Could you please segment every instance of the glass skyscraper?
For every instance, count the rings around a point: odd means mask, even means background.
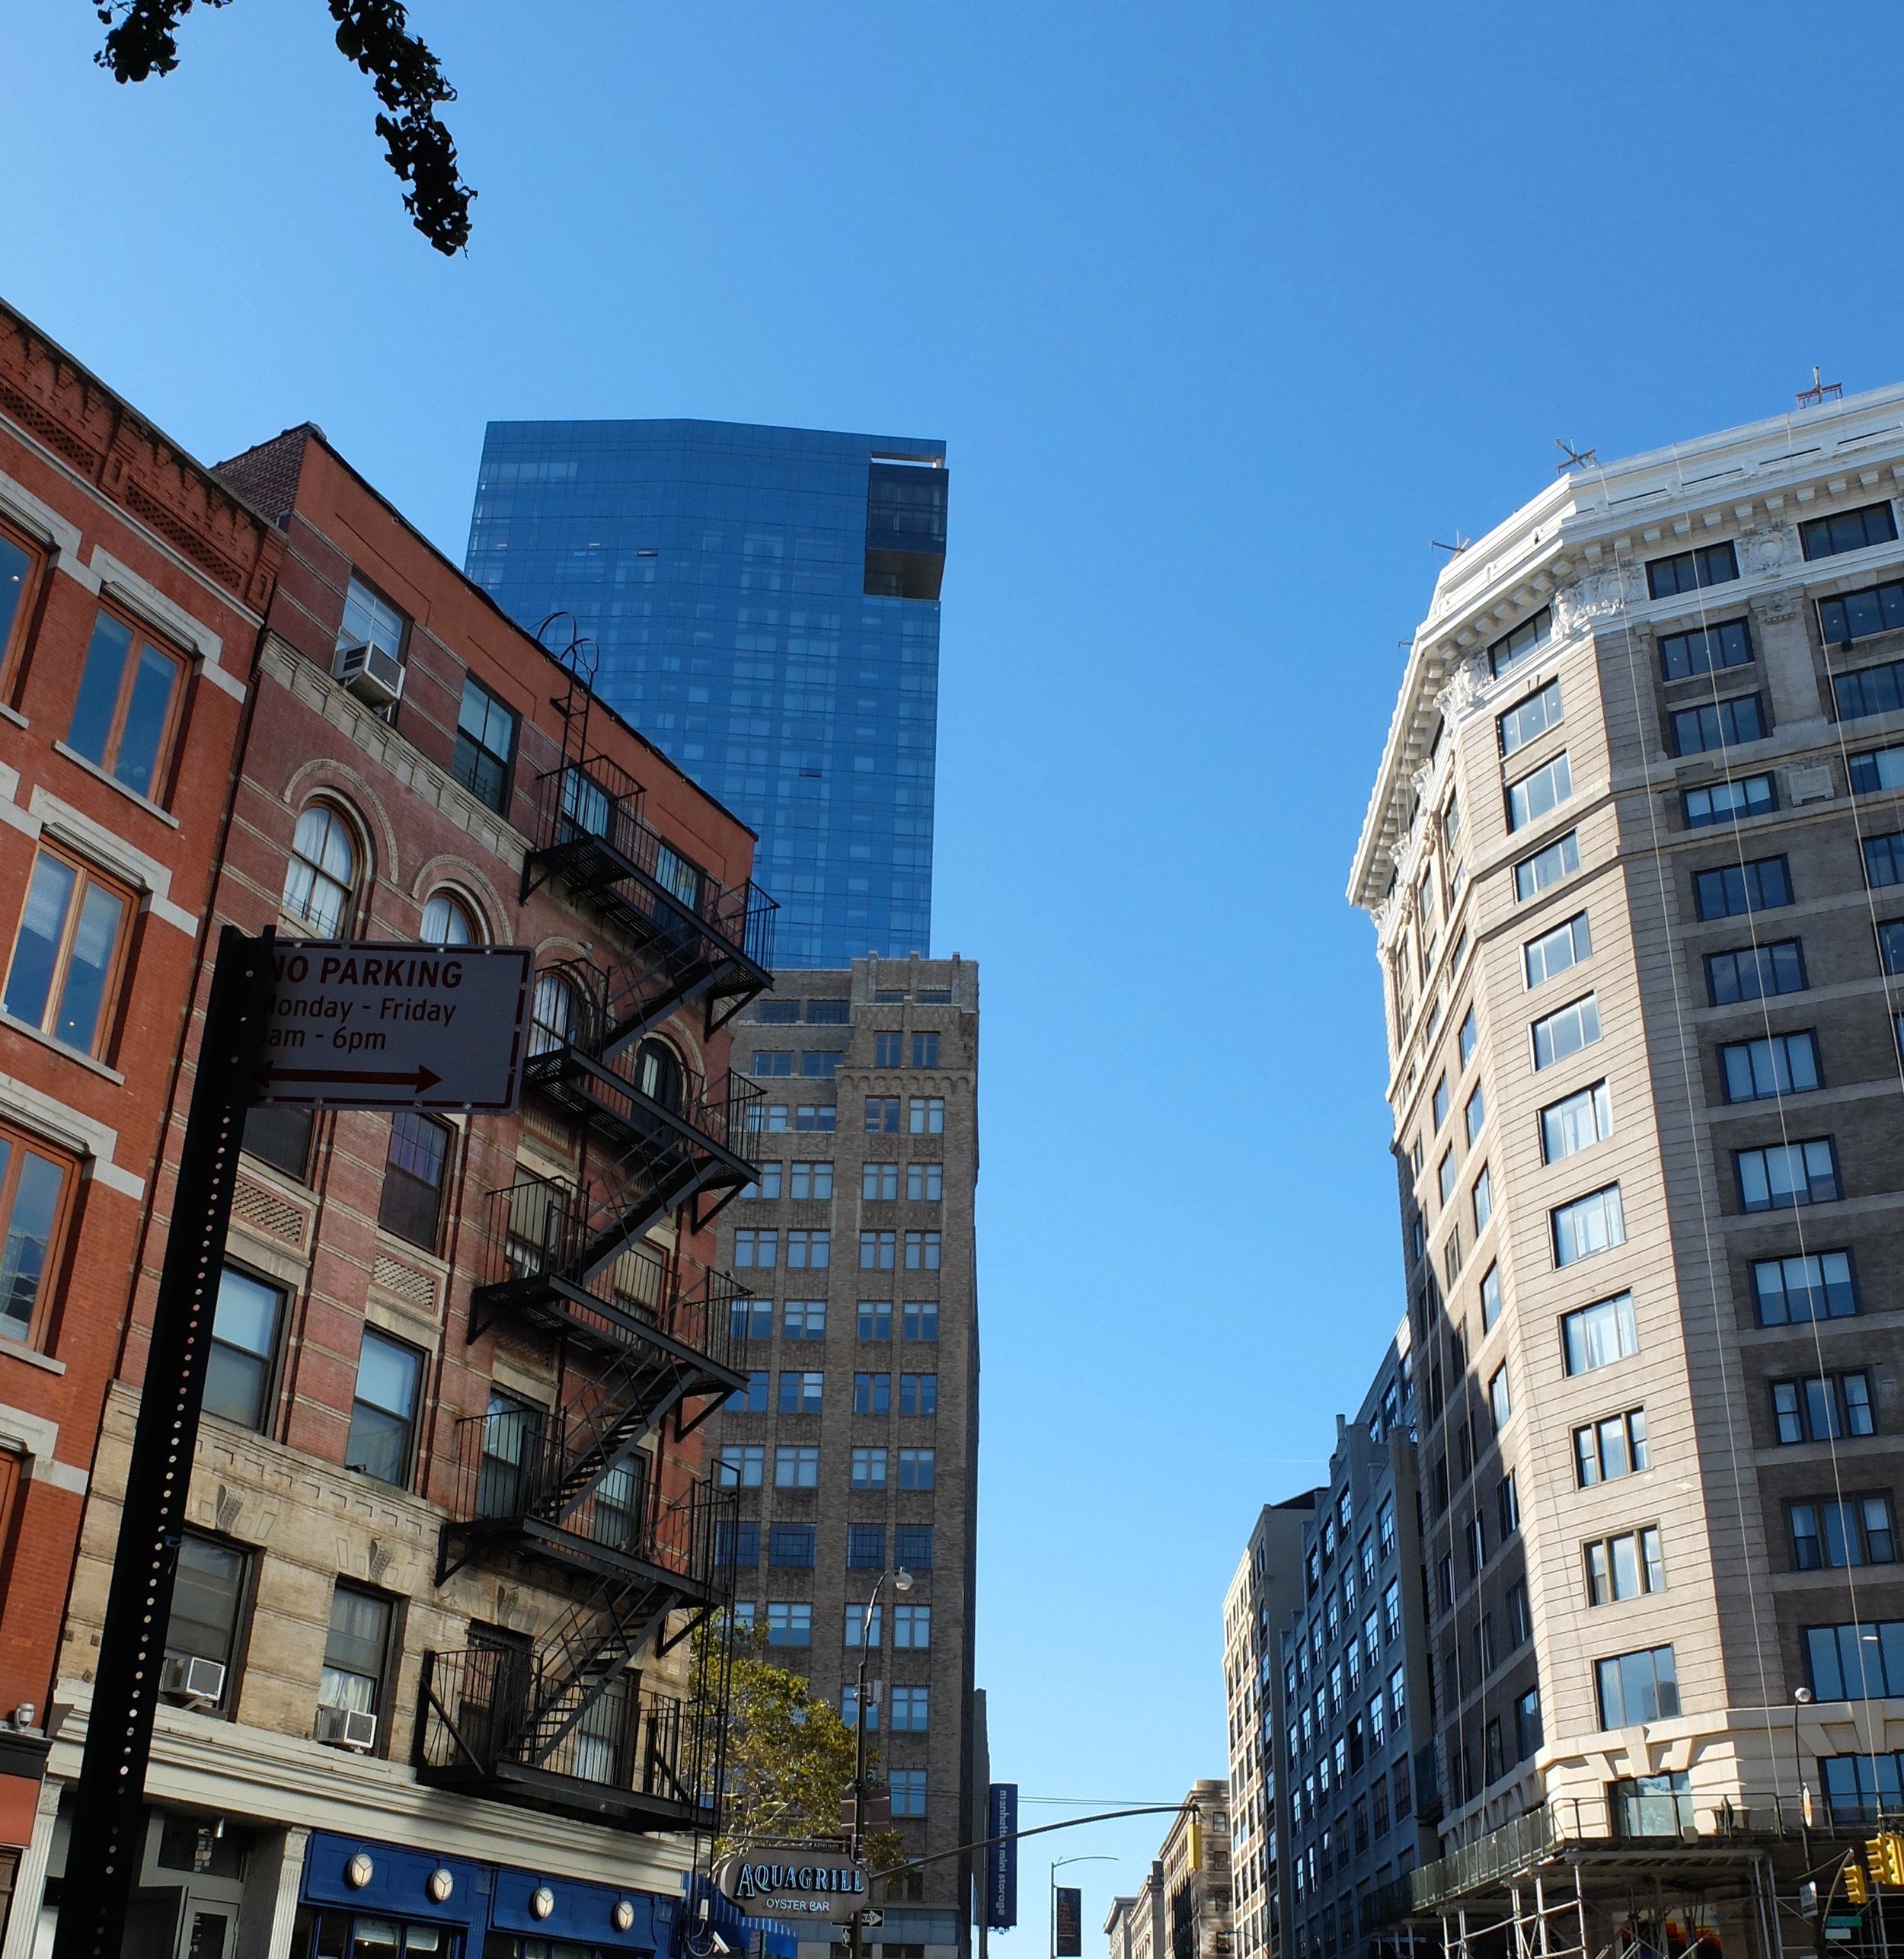
[[[846,968],[857,956],[929,954],[940,588],[945,550],[947,481],[943,443],[694,420],[491,422],[487,430],[468,550],[467,572],[530,631],[552,612],[569,612],[600,647],[596,690],[687,772],[760,833],[756,877],[781,903],[774,963],[781,967]]]

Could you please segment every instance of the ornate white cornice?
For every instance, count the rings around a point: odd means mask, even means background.
[[[1730,538],[1739,550],[1742,600],[1759,596],[1749,589],[1819,575],[1802,557],[1795,524],[1830,508],[1904,494],[1904,385],[1894,385],[1563,476],[1447,564],[1437,580],[1426,618],[1415,636],[1357,849],[1348,893],[1351,902],[1372,909],[1380,900],[1388,847],[1398,839],[1417,769],[1441,717],[1462,718],[1483,704],[1493,683],[1471,665],[1486,647],[1547,603],[1554,609],[1554,638],[1561,647],[1621,620],[1637,625],[1656,615],[1664,630],[1686,601],[1650,599],[1643,567],[1647,559]]]

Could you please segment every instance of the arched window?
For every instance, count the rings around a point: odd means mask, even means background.
[[[684,1076],[682,1063],[672,1048],[659,1039],[650,1039],[642,1043],[637,1056],[636,1084],[641,1092],[669,1110],[678,1110],[681,1102]]]
[[[529,1052],[532,1056],[548,1052],[566,1044],[575,1037],[579,1017],[575,987],[561,973],[545,972],[537,976],[533,995]]]
[[[286,874],[283,906],[285,914],[308,926],[317,938],[337,938],[346,925],[358,873],[358,855],[354,838],[341,815],[327,804],[313,804],[299,818]]]
[[[483,930],[470,908],[462,900],[448,892],[438,891],[428,900],[423,910],[419,938],[423,944],[446,948],[481,944],[485,941]]]

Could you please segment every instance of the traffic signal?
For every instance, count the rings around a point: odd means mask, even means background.
[[[1861,1906],[1869,1903],[1870,1890],[1864,1871],[1854,1854],[1848,1858],[1843,1872],[1844,1890],[1848,1902]]]
[[[1904,1887],[1904,1836],[1887,1832],[1867,1841],[1865,1848],[1871,1876],[1879,1884]]]
[[[1193,1872],[1200,1871],[1203,1867],[1202,1827],[1200,1813],[1193,1809],[1188,1814],[1186,1831],[1186,1855],[1187,1868]]]

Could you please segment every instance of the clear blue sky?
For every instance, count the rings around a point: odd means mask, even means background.
[[[206,458],[309,417],[457,558],[487,417],[687,415],[944,435],[954,476],[944,625],[935,951],[982,960],[984,1441],[980,1673],[992,1695],[994,1769],[1032,1795],[1168,1798],[1225,1765],[1219,1597],[1257,1507],[1309,1481],[1401,1309],[1372,931],[1341,893],[1409,635],[1451,530],[1479,533],[1551,478],[1556,435],[1611,456],[1785,409],[1815,361],[1851,388],[1904,377],[1893,78],[1904,69],[1904,14],[1878,5],[1580,7],[769,4],[681,7],[412,0],[462,94],[451,122],[480,198],[468,257],[442,261],[407,228],[371,131],[368,88],[330,50],[320,0],[247,0],[187,20],[176,77],[124,91],[93,69],[88,0],[18,0],[0,42],[0,290]],[[1091,1932],[1157,1841],[1151,1821],[1056,1841],[1124,1861],[1079,1866]],[[1025,1959],[1043,1950],[1044,1861],[1027,1850],[1026,1927],[1000,1951]]]

